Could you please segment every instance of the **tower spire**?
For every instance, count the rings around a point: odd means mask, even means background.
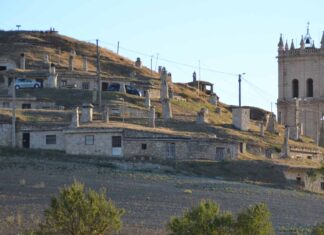
[[[294,50],[295,48],[293,38],[291,42],[290,50]]]
[[[287,40],[286,39],[285,47],[285,51],[288,51],[289,49]]]
[[[282,37],[282,34],[280,34],[279,42],[278,45],[278,49],[279,51],[283,51],[284,49],[284,45]]]
[[[304,38],[305,43],[306,47],[310,47],[314,46],[312,44],[312,39],[310,35],[309,30],[310,22],[307,22],[307,32]]]
[[[324,30],[323,32],[321,42],[321,48],[324,49]]]
[[[303,49],[305,48],[305,44],[304,40],[303,35],[301,35],[300,48]]]

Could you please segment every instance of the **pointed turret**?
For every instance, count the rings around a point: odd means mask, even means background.
[[[289,49],[287,40],[286,39],[285,47],[285,51],[288,51]]]
[[[304,39],[302,34],[300,44],[300,48],[303,49],[305,48],[305,44]]]
[[[291,42],[290,50],[294,50],[295,48],[293,38]]]
[[[321,48],[324,49],[324,30],[323,32],[321,42]]]
[[[309,32],[309,27],[310,23],[308,21],[307,26],[307,32],[304,38],[305,43],[305,47],[313,47],[313,43],[312,45],[313,42]]]
[[[284,49],[284,45],[282,37],[282,34],[280,34],[280,37],[278,45],[278,51],[283,51]]]

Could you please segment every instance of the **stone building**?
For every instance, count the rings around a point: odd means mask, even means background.
[[[95,121],[90,116],[88,122],[81,122],[76,125],[74,124],[80,120],[79,112],[75,112],[72,119],[73,125],[69,123],[59,124],[42,123],[42,125],[37,125],[30,123],[18,123],[16,130],[15,140],[17,147],[25,148],[40,149],[59,150],[64,151],[68,154],[79,154],[93,156],[102,156],[123,158],[166,159],[206,159],[213,160],[236,159],[241,152],[243,143],[238,141],[218,138],[214,135],[202,135],[197,133],[185,134],[178,132],[172,132],[157,128],[140,126],[136,125],[109,121],[108,123],[104,120]],[[10,120],[0,123],[0,146],[12,146],[12,126]],[[93,112],[88,113],[91,116]]]
[[[298,136],[301,134],[311,137],[318,143],[324,110],[324,32],[323,34],[320,48],[316,48],[315,44],[310,35],[309,26],[305,36],[302,36],[298,47],[292,39],[289,48],[287,40],[285,43],[281,34],[278,45],[278,98],[277,102],[278,120],[279,123],[290,127],[292,131],[299,131],[292,136]]]

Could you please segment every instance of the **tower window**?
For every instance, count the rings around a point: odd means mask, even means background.
[[[292,92],[293,98],[298,98],[299,94],[299,83],[297,79],[294,79],[292,82]]]
[[[307,78],[307,97],[313,97],[313,81],[310,77],[308,80]]]

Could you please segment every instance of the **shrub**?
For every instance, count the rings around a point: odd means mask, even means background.
[[[233,223],[232,215],[228,213],[224,213],[220,211],[219,205],[211,201],[201,201],[198,207],[192,209],[184,213],[182,217],[178,218],[176,217],[172,217],[167,225],[169,230],[171,231],[170,235],[225,235],[230,235],[231,228]]]
[[[274,235],[274,230],[270,218],[270,213],[265,204],[259,204],[250,207],[237,215],[237,220],[234,220],[230,212],[221,212],[218,204],[211,201],[201,201],[198,206],[184,213],[184,214],[181,218],[172,217],[167,225],[171,235],[193,235],[191,234],[200,235]]]
[[[270,219],[271,215],[266,205],[262,203],[254,206],[250,206],[247,210],[238,214],[236,226],[236,234],[241,235],[274,235],[274,231],[272,223]]]
[[[313,229],[311,234],[314,235],[324,235],[324,223],[318,225]]]
[[[45,210],[45,222],[40,225],[40,230],[35,234],[46,234],[74,235],[78,234],[97,235],[110,234],[121,229],[121,217],[124,212],[124,210],[116,208],[111,200],[107,200],[105,189],[101,189],[98,193],[91,189],[85,191],[84,186],[82,183],[75,181],[71,186],[60,189],[59,197],[53,197],[49,208]]]

